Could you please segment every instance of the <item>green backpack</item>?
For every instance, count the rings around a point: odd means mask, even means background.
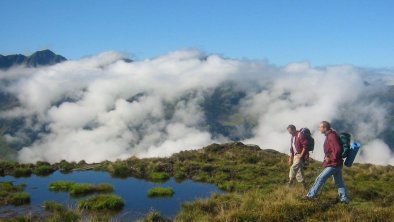
[[[345,132],[342,132],[338,135],[341,146],[341,157],[344,159],[348,157],[350,152],[350,147],[351,135],[349,133]]]

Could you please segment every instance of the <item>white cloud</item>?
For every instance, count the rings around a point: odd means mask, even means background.
[[[380,140],[371,140],[359,149],[360,155],[357,156],[355,161],[363,163],[372,163],[384,165],[391,164],[389,165],[394,165],[394,160],[393,153],[390,149],[385,143]]]
[[[335,66],[316,69],[305,62],[290,64],[282,68],[257,61],[249,61],[224,59],[216,55],[206,55],[196,51],[185,50],[173,52],[153,59],[128,63],[121,60],[123,55],[113,52],[106,52],[90,58],[66,62],[48,67],[30,69],[18,68],[0,72],[0,79],[9,80],[6,90],[14,94],[18,99],[21,105],[13,110],[1,113],[3,117],[23,117],[31,124],[25,125],[38,133],[45,126],[46,132],[39,134],[39,138],[30,145],[19,152],[20,161],[29,162],[43,160],[54,162],[64,159],[75,161],[83,159],[89,162],[126,158],[131,155],[144,156],[166,156],[184,149],[196,149],[212,143],[226,141],[223,137],[214,137],[209,133],[202,105],[205,99],[216,87],[233,82],[232,87],[245,91],[246,97],[242,99],[240,107],[241,114],[256,120],[253,137],[243,141],[287,153],[290,137],[285,129],[288,124],[294,124],[298,127],[307,127],[311,129],[316,140],[316,147],[312,157],[319,159],[323,159],[322,144],[325,137],[317,131],[318,123],[323,120],[334,121],[344,120],[344,123],[353,127],[355,137],[366,143],[358,159],[365,162],[392,163],[392,154],[382,141],[376,140],[377,135],[387,129],[386,116],[386,107],[370,97],[371,93],[380,89],[372,85],[365,85],[364,81],[368,76],[351,66]],[[369,154],[378,146],[383,155],[389,155],[383,162],[379,162],[379,154],[370,158]],[[18,135],[7,135],[10,140],[18,140]],[[383,81],[389,82],[387,74]]]

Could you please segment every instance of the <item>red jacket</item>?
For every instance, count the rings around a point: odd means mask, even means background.
[[[304,134],[299,131],[298,130],[295,136],[292,136],[291,140],[290,153],[294,155],[295,153],[300,154],[301,154],[303,149],[306,149],[305,156],[308,152],[308,141]],[[295,140],[294,146],[295,144],[294,150],[293,147],[293,142],[294,138]]]
[[[325,167],[338,167],[343,165],[343,160],[341,156],[341,145],[339,139],[336,132],[331,130],[329,130],[326,134],[326,138],[324,142],[324,147],[325,159],[323,163],[324,168]],[[328,161],[326,161],[326,156],[328,159]]]

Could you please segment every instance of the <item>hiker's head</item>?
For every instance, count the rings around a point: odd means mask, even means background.
[[[296,132],[296,127],[293,125],[289,125],[287,128],[288,132],[292,135],[295,136],[295,135],[297,131]]]
[[[320,124],[319,128],[320,132],[324,134],[328,131],[331,130],[331,126],[330,123],[326,121],[322,121]]]

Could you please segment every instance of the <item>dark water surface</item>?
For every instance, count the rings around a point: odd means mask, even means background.
[[[67,174],[63,174],[57,171],[46,177],[42,177],[34,175],[28,178],[17,178],[10,176],[0,177],[0,182],[9,181],[14,181],[14,185],[21,184],[27,184],[25,191],[29,193],[31,198],[31,204],[19,207],[11,206],[0,207],[0,218],[4,218],[17,215],[21,215],[38,214],[45,215],[46,213],[42,207],[43,201],[53,200],[74,208],[79,198],[70,197],[68,193],[64,192],[55,192],[49,191],[48,187],[49,183],[56,181],[69,181],[81,183],[90,183],[95,184],[104,183],[108,183],[112,185],[114,189],[113,193],[122,197],[125,203],[124,209],[113,218],[119,221],[131,221],[142,218],[151,210],[155,210],[160,212],[162,216],[169,218],[173,218],[179,211],[183,202],[188,201],[192,201],[198,198],[205,198],[211,196],[212,193],[222,193],[216,186],[209,184],[194,182],[188,179],[178,184],[173,178],[167,181],[159,184],[140,179],[132,178],[127,178],[123,179],[117,178],[112,178],[107,172],[93,171],[78,171]],[[148,198],[147,195],[148,190],[157,186],[164,187],[171,187],[175,193],[172,197],[162,198]]]

